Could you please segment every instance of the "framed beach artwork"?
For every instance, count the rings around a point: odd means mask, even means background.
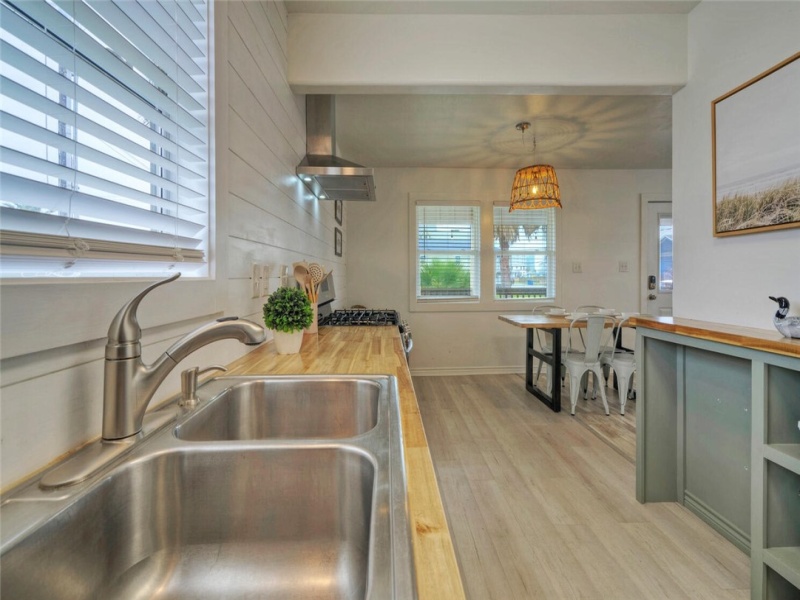
[[[712,136],[714,235],[718,237],[763,232],[800,226],[800,52],[712,102]]]

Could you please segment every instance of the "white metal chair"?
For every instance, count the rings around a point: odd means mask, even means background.
[[[623,328],[629,317],[626,317],[618,322],[614,342],[611,353],[606,355],[602,360],[603,365],[611,368],[616,376],[620,401],[620,414],[625,415],[625,406],[632,389],[632,379],[636,369],[635,354],[620,347],[619,341],[622,334]]]
[[[600,311],[605,310],[605,307],[598,305],[580,305],[575,309],[575,313],[598,314]],[[584,377],[582,384],[584,399],[588,399],[588,377]],[[593,382],[592,400],[596,399],[598,390],[600,385],[596,378]],[[581,343],[585,345],[582,335],[582,331],[580,328],[578,332],[581,339]],[[603,381],[607,383],[608,374],[604,368],[604,377]]]
[[[538,344],[542,353],[548,355],[552,354],[552,344],[548,338],[547,332],[539,329],[535,330]],[[564,310],[563,307],[552,304],[546,305],[538,305],[532,309],[532,314],[546,314],[553,309]],[[546,370],[546,389],[552,394],[551,385],[551,367],[548,366]],[[541,374],[543,362],[539,359],[535,380],[537,383]]]
[[[614,337],[614,329],[615,319],[610,316],[593,314],[588,316],[575,318],[570,324],[567,350],[564,357],[564,361],[570,381],[570,397],[571,415],[574,415],[583,376],[591,372],[596,380],[600,382],[603,378],[602,367],[602,359],[612,351],[611,344]],[[580,324],[585,324],[585,331],[581,337],[584,341],[583,349],[573,348],[572,329],[583,329]],[[598,385],[606,415],[610,414],[604,386]]]

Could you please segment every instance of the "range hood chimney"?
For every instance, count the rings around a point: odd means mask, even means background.
[[[306,128],[307,134],[306,155],[296,169],[296,173],[311,193],[321,200],[345,200],[376,201],[373,170],[335,156],[336,147],[335,130],[335,97],[331,95],[306,95]]]

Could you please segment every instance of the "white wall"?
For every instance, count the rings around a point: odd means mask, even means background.
[[[673,207],[675,238],[674,257],[675,286],[673,311],[676,316],[770,329],[776,306],[767,296],[782,295],[790,299],[793,313],[800,314],[800,229],[795,229],[721,238],[713,238],[711,135],[711,102],[800,50],[800,2],[703,2],[689,14],[689,83],[673,97]]]
[[[281,2],[217,2],[215,16],[217,123],[215,167],[217,198],[213,255],[216,277],[206,281],[179,281],[154,291],[140,306],[139,321],[143,329],[143,358],[149,363],[189,330],[221,315],[236,314],[260,322],[264,298],[250,299],[249,264],[254,261],[272,265],[271,291],[277,287],[279,266],[305,258],[334,269],[339,296],[346,297],[346,264],[333,254],[333,205],[305,198],[293,171],[305,151],[304,97],[292,94],[287,82],[287,13]],[[3,284],[0,288],[2,327],[2,360],[0,364],[0,435],[0,487],[4,488],[101,433],[103,353],[108,326],[115,312],[145,284],[141,282],[115,282],[72,284],[56,282],[38,285]],[[249,349],[235,341],[222,341],[198,351],[172,372],[154,398],[153,406],[175,394],[179,388],[179,371],[190,366],[228,363]]]
[[[412,372],[509,372],[523,370],[524,332],[498,320],[498,313],[529,312],[528,305],[522,310],[459,312],[409,312],[409,289],[413,275],[409,269],[409,194],[444,194],[456,199],[480,200],[489,212],[493,201],[508,201],[514,171],[503,169],[376,169],[377,203],[352,203],[348,217],[347,255],[349,302],[373,307],[397,308],[411,325],[415,346],[411,359]],[[670,194],[670,170],[612,171],[557,170],[564,204],[559,216],[557,245],[559,269],[556,303],[569,308],[582,304],[599,304],[627,311],[639,311],[639,212],[640,194]],[[582,262],[583,274],[573,274],[570,267],[574,261]],[[629,271],[623,274],[618,271],[619,260],[628,261]]]

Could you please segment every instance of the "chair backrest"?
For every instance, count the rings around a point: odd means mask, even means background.
[[[564,310],[563,307],[552,304],[547,304],[545,305],[538,305],[533,308],[532,314],[546,314],[549,310],[554,309]]]
[[[631,354],[628,350],[621,348],[620,342],[623,329],[630,319],[630,316],[626,316],[620,319],[616,324],[611,356],[612,361],[617,354]]]
[[[589,314],[594,314],[599,312],[599,311],[604,309],[604,307],[597,305],[583,305],[577,307],[574,311],[579,313],[581,312]]]
[[[546,314],[549,310],[556,309],[565,310],[560,306],[552,304],[547,304],[545,305],[538,305],[533,308],[532,314]],[[536,337],[538,341],[541,348],[544,348],[545,341],[545,333],[539,329],[535,329]]]
[[[605,355],[613,351],[611,344],[614,337],[614,326],[616,321],[612,316],[591,314],[585,317],[580,317],[572,320],[570,324],[567,352],[575,352],[572,348],[572,329],[582,330],[581,323],[585,324],[585,330],[581,336],[584,346],[584,363],[591,364],[598,362]]]

